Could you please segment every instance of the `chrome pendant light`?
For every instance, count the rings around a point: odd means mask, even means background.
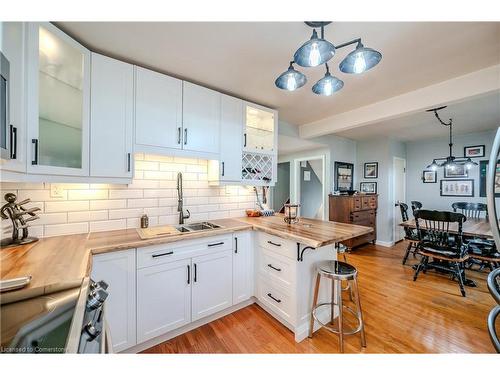
[[[358,42],[356,49],[347,55],[342,61],[339,66],[340,70],[345,73],[358,74],[362,73],[372,68],[377,65],[380,61],[382,57],[381,53],[370,48],[364,47],[362,43]]]
[[[291,61],[288,70],[284,72],[276,79],[275,84],[278,88],[285,90],[292,91],[304,86],[307,81],[307,79],[305,75],[298,71],[293,68],[293,61]]]
[[[305,43],[295,52],[294,57],[294,61],[299,65],[305,67],[315,67],[323,64],[330,60],[334,56],[335,52],[335,46],[331,43],[323,39],[323,26],[321,27],[322,33],[322,37],[319,39],[315,29],[313,29],[313,33],[310,40]]]
[[[315,94],[329,96],[343,87],[344,82],[330,74],[328,65],[326,63],[334,57],[336,50],[355,44],[357,48],[346,56],[339,66],[341,72],[358,74],[366,71],[377,65],[382,60],[382,54],[374,49],[368,48],[363,45],[360,38],[336,46],[324,38],[324,27],[332,22],[325,21],[310,21],[304,23],[314,29],[310,40],[304,43],[294,54],[294,61],[291,62],[288,70],[282,73],[275,81],[275,85],[279,88],[284,90],[293,91],[305,85],[307,80],[304,74],[298,71],[293,68],[293,62],[304,67],[314,67],[325,64],[327,70],[324,77],[314,84],[312,90]],[[321,34],[319,38],[316,29],[321,29]]]
[[[433,159],[432,163],[427,166],[427,170],[428,169],[435,171],[440,167],[443,167],[451,171],[455,170],[459,166],[465,166],[466,169],[469,169],[473,167],[478,165],[479,163],[473,162],[471,158],[459,157],[453,156],[452,120],[453,119],[449,119],[449,122],[445,123],[439,116],[438,111],[446,108],[447,106],[439,107],[427,110],[427,112],[433,112],[435,116],[439,120],[440,124],[449,128],[449,155],[445,157]]]
[[[325,64],[326,68],[326,72],[325,76],[321,79],[313,86],[312,91],[316,94],[325,96],[329,96],[343,88],[344,82],[336,77],[335,77],[330,74],[328,64]]]

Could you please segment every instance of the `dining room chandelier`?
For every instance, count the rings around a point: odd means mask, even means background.
[[[449,128],[449,156],[440,158],[433,159],[432,163],[427,166],[427,170],[428,169],[435,171],[440,167],[443,167],[449,170],[453,171],[459,166],[464,166],[469,170],[472,166],[476,166],[479,164],[472,161],[470,157],[469,158],[463,157],[457,157],[453,156],[453,139],[452,130],[453,122],[451,118],[446,123],[441,119],[438,113],[441,110],[447,108],[447,106],[440,106],[442,107],[433,108],[426,111],[429,112],[433,112],[440,124]]]
[[[327,62],[335,55],[336,50],[352,45],[356,44],[355,50],[349,53],[339,64],[339,68],[341,72],[351,74],[360,74],[372,68],[378,64],[382,58],[382,54],[374,49],[365,47],[362,43],[361,38],[356,39],[336,46],[324,38],[324,27],[332,22],[327,21],[308,21],[304,23],[313,29],[311,38],[300,47],[295,53],[288,69],[284,72],[275,80],[275,84],[278,88],[289,91],[293,91],[305,85],[307,81],[306,76],[302,73],[294,68],[294,63],[303,67],[315,67],[324,64],[326,69],[325,76],[315,83],[312,90],[315,94],[329,96],[338,91],[344,86],[344,82],[340,79],[331,75]],[[316,29],[319,28],[321,33],[319,38]]]

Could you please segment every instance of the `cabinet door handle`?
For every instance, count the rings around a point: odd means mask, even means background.
[[[131,153],[128,153],[127,156],[127,171],[130,172],[131,170]]]
[[[248,134],[244,133],[244,147],[248,146],[247,145],[247,135]]]
[[[233,252],[238,253],[238,239],[239,238],[235,237],[235,251]]]
[[[282,246],[280,245],[282,244],[278,244],[271,241],[267,241],[268,243],[278,247]]]
[[[224,167],[225,163],[223,161],[222,163],[222,176],[224,176],[225,172],[225,168]]]
[[[10,158],[13,159],[17,159],[17,128],[12,125],[10,125],[10,149],[11,153]]]
[[[225,243],[222,241],[220,242],[209,244],[208,243],[208,247],[211,247],[223,245]]]
[[[190,265],[187,265],[187,284],[190,284]]]
[[[181,144],[181,127],[178,127],[178,138],[177,143],[180,144]]]
[[[170,255],[174,254],[173,253],[173,251],[171,251],[169,252],[157,254],[153,254],[152,257],[154,258]]]
[[[272,299],[278,303],[281,303],[281,300],[274,297],[273,297],[271,293],[268,293],[267,296]]]
[[[32,160],[31,164],[33,165],[37,165],[38,163],[38,139],[32,139],[32,144],[34,144],[34,160]]]
[[[187,145],[187,133],[188,129],[186,127],[184,130],[184,145]]]
[[[194,267],[194,282],[197,282],[197,265],[195,262]]]
[[[272,265],[273,264],[268,264],[268,268],[269,267],[279,272],[281,272],[281,268],[277,268]]]

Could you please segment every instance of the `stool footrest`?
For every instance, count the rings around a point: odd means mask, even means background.
[[[322,327],[328,330],[333,333],[339,334],[340,332],[324,323],[317,317],[316,312],[317,309],[323,306],[338,306],[334,303],[325,302],[327,303],[322,303],[315,306],[312,311],[312,315],[315,321]],[[349,307],[344,305],[343,308],[355,317],[358,322],[358,326],[354,330],[348,331],[343,331],[343,335],[353,335],[361,331],[363,327],[363,322],[359,318],[356,313]]]

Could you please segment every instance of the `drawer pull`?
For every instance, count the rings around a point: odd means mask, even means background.
[[[173,251],[169,251],[171,252],[157,254],[153,254],[152,257],[155,258],[165,256],[174,254],[173,253]]]
[[[272,299],[278,303],[281,303],[281,300],[274,297],[273,297],[271,293],[268,293],[267,296]]]
[[[269,240],[268,242],[267,240],[268,243],[278,247],[282,246],[280,245],[282,244],[278,244],[273,242]]]
[[[209,244],[208,243],[208,247],[211,247],[223,245],[225,243],[222,241],[220,242]]]
[[[268,264],[268,268],[269,267],[279,272],[281,272],[281,268],[277,268],[272,265],[273,264]]]

